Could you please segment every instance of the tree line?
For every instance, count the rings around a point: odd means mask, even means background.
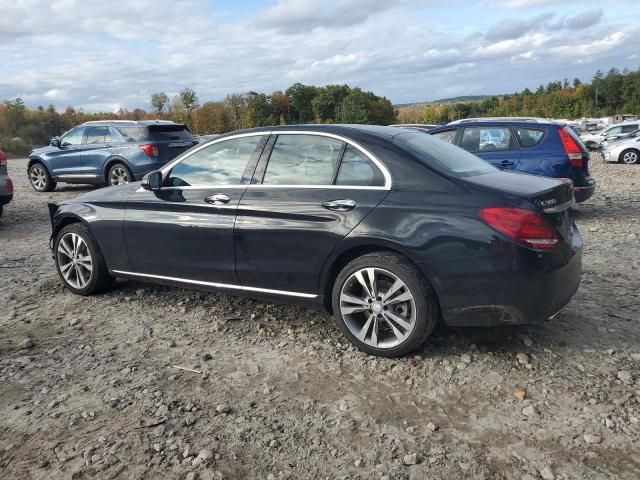
[[[398,121],[402,123],[416,123],[439,124],[463,118],[493,116],[529,116],[559,119],[574,119],[584,117],[603,117],[619,114],[640,114],[640,69],[620,71],[612,67],[606,74],[599,70],[595,74],[590,83],[583,83],[578,79],[549,82],[546,86],[541,84],[534,92],[527,88],[521,92],[510,95],[487,97],[481,101],[433,104],[417,107],[405,107],[398,110]]]
[[[202,104],[195,90],[186,87],[173,98],[161,91],[150,95],[151,111],[139,110],[102,113],[86,113],[69,106],[61,113],[52,106],[29,109],[20,98],[3,100],[0,104],[0,149],[18,154],[27,154],[32,145],[45,145],[52,136],[59,135],[76,125],[91,120],[119,119],[136,120],[163,119],[186,123],[194,134],[222,133],[243,128],[274,125],[313,123],[346,123],[387,125],[394,123],[418,123],[441,124],[461,118],[489,116],[536,116],[546,118],[561,118],[600,117],[621,113],[640,114],[640,69],[620,71],[612,67],[606,74],[597,70],[590,83],[582,83],[579,79],[550,82],[532,91],[527,88],[512,95],[492,96],[479,101],[447,102],[395,108],[387,98],[347,85],[330,85],[319,87],[296,83],[285,90],[269,94],[252,92],[230,94],[220,101],[207,101]]]
[[[164,119],[187,124],[193,134],[207,134],[222,133],[243,128],[287,124],[322,123],[348,123],[388,125],[396,120],[396,111],[390,101],[371,92],[345,85],[330,85],[319,87],[296,83],[284,91],[276,91],[269,95],[255,92],[229,94],[221,101],[207,101],[201,104],[197,92],[187,87],[172,99],[164,92],[152,93],[150,100],[152,110],[148,112],[141,109],[104,113],[85,113],[70,106],[60,113],[51,104],[46,109],[41,106],[34,110],[29,109],[20,98],[0,102],[0,150],[22,154],[28,153],[32,145],[45,145],[52,136],[59,135],[76,125],[87,121],[112,119],[127,120],[141,120]]]

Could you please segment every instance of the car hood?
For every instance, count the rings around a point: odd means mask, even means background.
[[[65,201],[60,204],[88,203],[114,203],[126,201],[130,195],[140,188],[140,182],[134,182],[128,184],[101,188],[91,191],[77,197]]]
[[[52,152],[57,151],[60,149],[57,147],[55,147],[48,145],[43,147],[33,149],[29,155],[29,157],[36,156],[40,156],[47,155],[45,154]]]

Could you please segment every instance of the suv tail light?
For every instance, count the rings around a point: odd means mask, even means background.
[[[559,128],[558,131],[560,138],[566,154],[567,154],[570,162],[570,165],[575,168],[581,168],[584,166],[583,163],[582,152],[578,145],[575,141],[568,133],[563,130],[563,128]]]
[[[478,213],[478,217],[492,228],[502,233],[521,245],[536,249],[545,250],[553,249],[558,243],[558,239],[552,227],[538,214],[532,211],[522,209],[505,207],[491,207],[482,209]]]
[[[139,149],[145,152],[146,155],[150,157],[157,157],[158,155],[158,149],[157,145],[151,144],[145,144],[139,146]]]
[[[4,152],[0,151],[0,166],[6,166],[7,164],[7,158]]]

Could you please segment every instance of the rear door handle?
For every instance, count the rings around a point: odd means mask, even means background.
[[[504,160],[499,163],[503,166],[508,166],[513,165],[516,163],[508,160]]]
[[[226,204],[230,201],[230,197],[228,195],[224,194],[214,194],[205,198],[205,202],[214,205],[222,205]]]
[[[356,207],[356,201],[349,199],[340,199],[338,200],[326,201],[322,203],[323,207],[330,210],[337,211],[350,211]]]

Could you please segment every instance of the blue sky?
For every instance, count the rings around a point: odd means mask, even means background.
[[[508,93],[562,78],[589,80],[597,69],[640,67],[640,7],[631,1],[486,0],[482,1],[344,0],[207,1],[203,0],[120,0],[113,2],[90,0],[0,0],[0,98],[22,97],[29,106],[54,104],[60,110],[70,105],[89,111],[142,108],[149,108],[149,98],[152,92],[165,91],[171,96],[187,86],[196,90],[201,101],[222,99],[227,93],[283,90],[297,81],[309,84],[349,83],[388,97],[394,104],[473,94]]]

